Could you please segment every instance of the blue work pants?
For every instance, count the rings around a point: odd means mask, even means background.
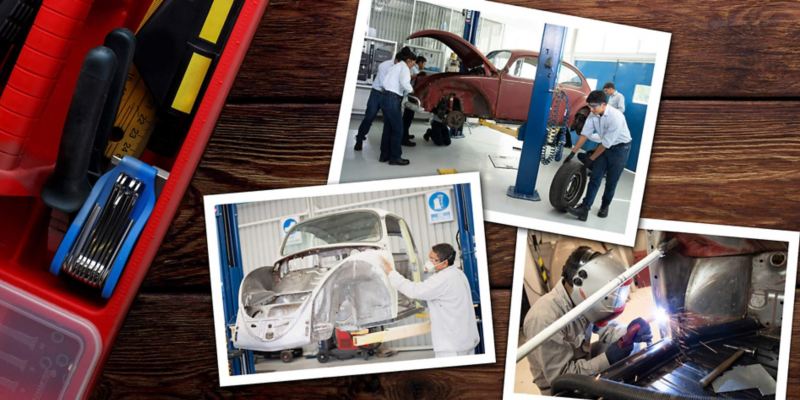
[[[609,206],[613,199],[617,184],[621,176],[629,156],[631,145],[630,143],[619,144],[607,149],[596,159],[592,165],[591,175],[586,194],[582,204],[590,209],[599,190],[600,184],[604,177],[606,181],[602,201],[601,207],[605,208]]]
[[[402,154],[402,147],[401,147],[403,132],[403,128],[401,108],[402,97],[392,92],[386,91],[382,97],[381,108],[383,113],[384,121],[383,133],[381,143],[381,150],[380,159],[385,160],[396,160],[401,158]]]

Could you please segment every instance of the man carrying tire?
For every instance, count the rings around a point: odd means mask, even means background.
[[[588,94],[587,101],[591,113],[587,118],[578,141],[564,162],[570,162],[589,138],[599,138],[600,143],[594,151],[584,157],[578,157],[591,172],[590,178],[586,194],[581,204],[567,211],[582,221],[586,221],[592,205],[598,192],[604,177],[606,181],[602,201],[598,216],[602,218],[607,217],[617,184],[621,176],[628,158],[631,146],[631,136],[624,115],[618,110],[613,107],[608,107],[606,94],[599,89]]]

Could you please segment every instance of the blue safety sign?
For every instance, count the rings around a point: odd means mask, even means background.
[[[453,221],[453,213],[450,195],[447,191],[440,191],[434,191],[426,193],[426,199],[429,223],[436,223]]]

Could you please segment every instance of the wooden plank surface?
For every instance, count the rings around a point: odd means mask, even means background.
[[[506,0],[499,2],[673,33],[663,93],[665,98],[764,98],[797,99],[800,94],[800,47],[800,23],[800,2],[747,0],[734,2],[721,0],[674,2],[669,0],[615,1]],[[330,0],[314,2],[296,0],[271,3],[244,64],[232,93],[234,99],[253,98],[271,102],[285,101],[316,102],[340,99],[343,86],[357,5],[356,0]]]
[[[498,363],[494,365],[380,374],[220,389],[217,377],[201,195],[322,184],[326,183],[357,4],[355,0],[304,1],[300,0],[273,0],[255,37],[215,133],[107,363],[93,398],[213,398],[250,396],[276,398],[479,398],[501,398],[516,228],[487,223],[486,234]],[[692,1],[678,4],[664,0],[622,2],[528,0],[506,2],[551,11],[674,32],[642,212],[642,217],[796,230],[800,227],[800,167],[800,124],[794,116],[800,104],[800,23],[800,3],[792,1],[757,2]],[[800,384],[800,320],[796,303],[789,387]]]

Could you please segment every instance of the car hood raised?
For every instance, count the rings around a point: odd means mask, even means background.
[[[443,43],[451,49],[461,59],[463,64],[466,68],[470,69],[484,65],[493,73],[497,73],[495,66],[487,59],[483,53],[470,43],[458,35],[449,32],[438,30],[422,30],[410,35],[407,39],[424,38],[429,38],[437,40]]]

